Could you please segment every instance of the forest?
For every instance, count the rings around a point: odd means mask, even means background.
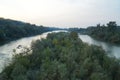
[[[75,32],[61,32],[57,33],[49,33],[46,39],[38,40],[32,42],[31,48],[22,48],[24,49],[23,52],[19,53],[20,54],[15,54],[13,58],[11,64],[10,62],[8,66],[6,66],[0,75],[0,80],[120,80],[120,60],[113,57],[109,57],[104,50],[100,47],[93,45],[89,45],[86,43],[82,42],[82,41],[79,37],[78,39],[78,34]],[[14,53],[17,53],[15,50]]]
[[[115,21],[112,21],[110,22],[105,25],[96,24],[98,25],[94,27],[89,27],[87,28],[88,34],[89,35],[96,39],[104,41],[111,43],[118,44],[120,44],[120,26],[117,25]]]
[[[120,25],[119,27],[115,21],[111,21],[105,25],[103,24],[104,25],[98,24],[96,26],[92,26],[85,28],[69,28],[68,31],[73,31],[77,32],[81,34],[86,34],[90,36],[95,39],[102,41],[103,41],[114,44],[120,44]]]
[[[24,37],[33,36],[34,35],[41,34],[41,33],[53,30],[53,28],[44,27],[42,26],[38,26],[34,24],[27,23],[19,21],[8,19],[0,18],[0,45],[10,41],[18,39]]]

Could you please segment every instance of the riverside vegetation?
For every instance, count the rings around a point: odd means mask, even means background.
[[[0,45],[1,45],[7,42],[18,39],[24,37],[32,36],[35,35],[40,34],[44,32],[51,31],[51,29],[47,27],[39,26],[37,26],[33,24],[22,22],[21,21],[17,21],[9,19],[0,18]]]
[[[14,55],[14,56],[11,63],[7,66],[4,69],[0,75],[0,80],[120,80],[120,61],[117,59],[113,57],[108,57],[104,50],[100,47],[92,45],[88,45],[87,43],[83,43],[78,37],[77,33],[75,32],[68,33],[66,32],[62,32],[58,33],[54,33],[48,34],[47,38],[46,39],[38,40],[34,42],[33,41],[30,49],[28,48],[24,49],[24,51],[19,54]]]
[[[87,28],[69,28],[68,31],[74,31],[82,34],[86,34],[92,37],[93,38],[98,40],[107,42],[115,44],[120,44],[120,26],[117,25],[115,21],[111,21],[105,25],[103,24],[104,25],[97,24],[96,26],[92,26]]]
[[[120,44],[120,26],[117,25],[115,21],[110,21],[112,22],[107,23],[106,27],[105,25],[101,25],[99,24],[95,27],[91,27],[87,28],[88,34],[94,38],[100,40],[105,41],[110,43],[119,44]]]

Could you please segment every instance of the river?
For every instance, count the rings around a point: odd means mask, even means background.
[[[31,37],[26,37],[15,41],[11,41],[11,42],[4,45],[0,46],[0,73],[4,67],[4,66],[8,64],[12,58],[13,54],[13,49],[15,49],[19,51],[20,44],[21,45],[26,47],[30,47],[32,41],[34,41],[38,39],[45,38],[46,37],[48,33],[52,33],[50,32],[45,32],[47,33],[43,33],[43,34]],[[80,37],[82,41],[88,43],[90,46],[92,44],[97,45],[103,47],[104,50],[111,56],[115,56],[116,58],[120,58],[120,46],[115,45],[111,44],[96,40],[87,35],[85,35],[79,34],[79,39]],[[52,31],[55,32],[60,32],[58,31]]]

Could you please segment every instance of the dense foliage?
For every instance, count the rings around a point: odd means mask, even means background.
[[[12,63],[9,64],[9,66],[6,66],[2,73],[0,75],[0,80],[119,80],[120,78],[120,63],[117,59],[108,57],[102,49],[103,48],[92,45],[90,46],[87,44],[82,42],[78,37],[77,33],[73,32],[69,33],[60,32],[62,33],[56,33],[48,34],[47,39],[38,40],[32,43],[31,49],[27,49],[27,47],[22,53],[14,55]]]
[[[112,21],[113,22],[109,22],[106,26],[104,25],[101,26],[100,24],[96,25],[98,26],[92,27],[87,28],[88,34],[94,38],[100,40],[112,43],[118,44],[119,43],[120,45],[120,26],[117,26],[116,22]]]
[[[47,27],[39,26],[35,26],[37,25],[22,22],[8,19],[0,18],[0,44],[2,44],[9,41],[17,39],[23,37],[30,36],[38,34],[45,32],[49,30]]]

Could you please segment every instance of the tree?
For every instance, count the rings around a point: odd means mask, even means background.
[[[110,21],[107,25],[110,31],[114,31],[116,29],[117,25],[115,21]]]
[[[73,39],[77,39],[78,38],[78,34],[75,32],[71,32],[70,35]]]

